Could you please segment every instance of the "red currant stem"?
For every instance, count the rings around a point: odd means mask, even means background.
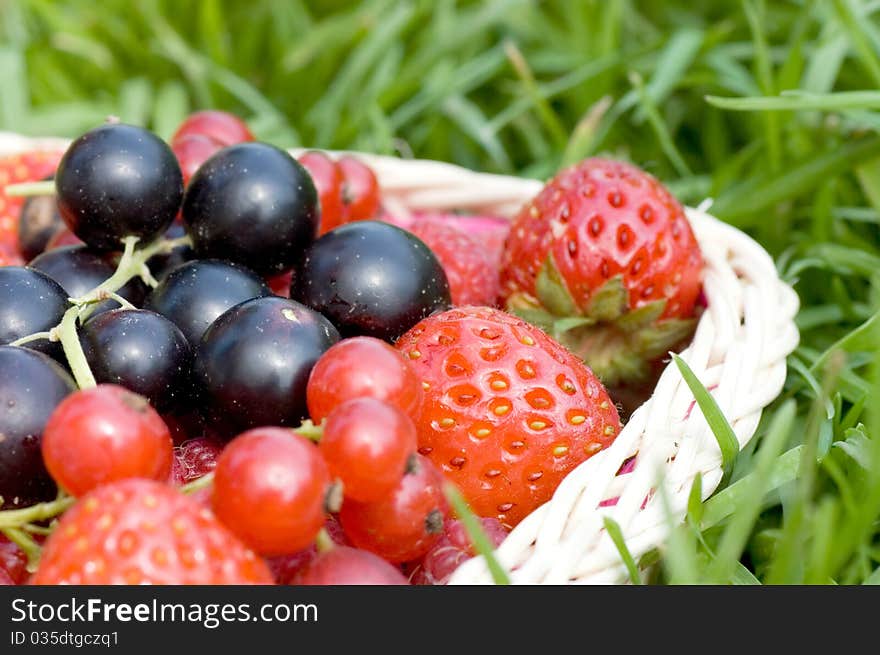
[[[62,347],[72,373],[79,388],[83,389],[95,387],[97,383],[92,373],[80,342],[76,326],[77,318],[81,308],[75,305],[66,311],[62,319],[59,331]]]
[[[33,573],[37,568],[42,550],[39,544],[25,532],[18,528],[6,528],[0,530],[10,541],[14,543],[25,553],[28,561],[26,567],[29,573]]]
[[[44,340],[52,340],[52,332],[47,331],[45,332],[38,332],[20,338],[10,343],[13,346],[22,346],[33,341]]]
[[[495,556],[493,547],[489,539],[476,516],[466,502],[457,487],[447,481],[444,485],[444,494],[458,517],[462,522],[468,535],[478,554],[484,558],[494,581],[498,585],[510,585],[510,578]]]
[[[29,523],[50,519],[61,514],[77,501],[73,496],[65,495],[60,495],[56,500],[40,503],[21,509],[0,511],[0,529],[21,527]]]
[[[56,191],[54,179],[45,181],[27,182],[8,185],[3,189],[6,195],[12,197],[27,197],[32,196],[55,195]]]
[[[323,435],[323,424],[315,425],[313,421],[309,419],[305,419],[298,428],[293,428],[292,431],[299,435],[304,437],[316,443],[318,443]]]
[[[200,490],[209,486],[213,483],[214,475],[213,471],[202,476],[183,485],[179,488],[180,492],[186,494],[190,494]]]
[[[332,550],[336,545],[325,528],[321,528],[315,539],[315,544],[318,552],[323,553]]]

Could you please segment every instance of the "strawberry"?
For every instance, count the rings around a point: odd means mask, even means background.
[[[22,260],[18,252],[18,225],[20,211],[25,199],[24,197],[8,196],[5,191],[6,185],[38,181],[53,174],[64,151],[48,150],[36,150],[0,157],[0,265],[21,264]]]
[[[412,366],[422,380],[426,398],[415,417],[419,441],[419,452],[431,459],[461,490],[478,516],[495,517],[510,528],[550,498],[565,474],[613,441],[621,428],[617,410],[603,386],[586,365],[540,329],[510,314],[489,307],[467,307],[450,310],[424,319],[398,340],[396,347],[409,357]]]
[[[466,234],[480,242],[485,253],[496,270],[499,268],[505,241],[510,231],[511,221],[501,217],[487,214],[478,214],[451,212],[418,211],[406,216],[394,216],[386,213],[381,219],[408,230],[414,226],[426,223],[441,223],[454,228]]]
[[[501,293],[505,308],[541,326],[586,361],[606,384],[637,382],[646,378],[651,363],[691,334],[701,287],[702,255],[681,205],[659,181],[631,164],[593,157],[558,173],[516,217],[502,257]]]
[[[498,269],[488,250],[478,239],[455,227],[451,224],[436,220],[423,220],[415,222],[407,229],[425,243],[437,257],[446,274],[450,289],[453,304],[457,306],[472,305],[494,305],[498,295]]]
[[[272,584],[273,578],[266,564],[221,525],[208,510],[169,486],[153,481],[132,478],[98,487],[84,496],[64,514],[46,544],[37,570],[32,579],[34,584],[244,584]]]

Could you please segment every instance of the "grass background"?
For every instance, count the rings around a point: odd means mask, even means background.
[[[211,107],[231,110],[245,117],[259,137],[280,145],[350,148],[447,160],[477,169],[546,178],[562,165],[595,153],[628,158],[663,179],[685,203],[715,198],[714,213],[758,238],[802,297],[802,344],[792,357],[784,395],[766,412],[756,440],[735,458],[721,490],[706,503],[692,502],[686,524],[675,530],[666,549],[645,559],[633,577],[652,583],[880,583],[880,451],[877,368],[880,339],[876,277],[880,255],[880,2],[865,0],[716,0],[712,2],[612,0],[460,0],[274,1],[0,0],[0,128],[38,135],[75,136],[110,115],[148,126],[166,138],[190,110]]]

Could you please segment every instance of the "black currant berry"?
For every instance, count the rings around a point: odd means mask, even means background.
[[[44,251],[51,238],[65,227],[64,223],[59,213],[56,196],[52,194],[27,197],[19,215],[18,242],[19,250],[26,261],[32,259]]]
[[[451,302],[447,278],[437,258],[425,244],[410,233],[389,224],[377,221],[360,221],[344,225],[325,234],[308,249],[302,266],[294,277],[291,293],[292,297],[320,312],[332,321],[343,336],[366,335],[393,341],[422,319],[434,312],[450,308]]]
[[[68,228],[86,244],[99,249],[120,249],[122,237],[135,236],[148,243],[161,235],[172,222],[179,209],[183,194],[182,174],[176,158],[168,145],[152,132],[139,127],[117,123],[103,125],[88,132],[74,141],[61,159],[55,176],[59,210]]]
[[[164,412],[180,410],[190,401],[192,348],[183,333],[168,319],[154,312],[143,310],[116,309],[102,314],[87,321],[80,331],[80,340],[87,360],[97,382],[118,384],[147,398],[157,411]]]
[[[57,247],[40,255],[31,261],[28,266],[43,272],[49,276],[63,287],[68,296],[75,298],[84,295],[99,285],[112,275],[116,268],[111,254],[93,250],[84,245]],[[147,286],[138,278],[133,278],[117,292],[121,296],[136,306],[142,303],[147,293]],[[92,315],[120,307],[119,303],[111,299],[97,303]]]
[[[198,344],[204,333],[214,320],[230,308],[249,299],[272,295],[271,290],[262,278],[244,267],[233,263],[209,259],[191,261],[180,265],[170,272],[150,294],[144,304],[145,308],[163,315],[177,325],[194,348]]]
[[[309,375],[316,361],[328,348],[339,340],[339,333],[325,317],[295,301],[275,296],[249,300],[232,308],[217,319],[205,334],[195,354],[193,372],[200,391],[200,399],[209,423],[222,437],[229,438],[249,428],[270,425],[296,426],[307,416],[306,387]]]
[[[182,214],[187,231],[192,238],[197,256],[203,258],[217,258],[243,264],[261,275],[269,275],[289,270],[301,260],[302,253],[315,238],[319,223],[318,196],[312,180],[307,171],[285,151],[263,143],[243,143],[224,148],[206,161],[191,178],[184,198]]]
[[[54,361],[41,353],[13,346],[0,346],[0,458],[0,509],[12,509],[51,499],[57,494],[56,487],[45,468],[41,452],[42,433],[50,415],[63,398],[77,389],[73,379]]]
[[[69,305],[68,294],[59,283],[41,271],[27,267],[8,266],[0,268],[0,344],[9,344],[21,338],[35,333],[48,331],[59,324]],[[27,343],[25,347],[45,353],[57,358],[63,356],[59,343],[41,339]]]

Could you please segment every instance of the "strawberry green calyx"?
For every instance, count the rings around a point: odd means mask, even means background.
[[[606,385],[642,382],[648,376],[652,362],[680,344],[693,332],[696,318],[663,318],[667,303],[665,299],[651,301],[631,309],[629,295],[622,274],[611,277],[590,294],[585,308],[580,309],[565,284],[551,253],[547,257],[536,280],[536,298],[522,293],[509,297],[507,304],[508,310],[542,329],[583,360]]]

